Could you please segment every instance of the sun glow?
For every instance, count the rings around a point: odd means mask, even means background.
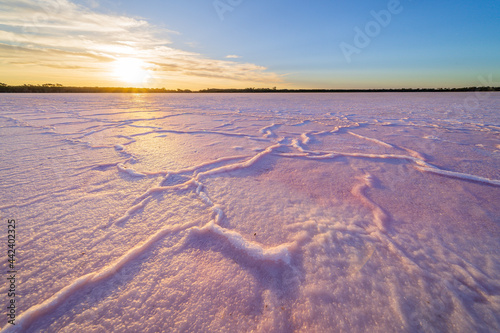
[[[115,61],[113,65],[114,65],[114,69],[113,73],[120,80],[130,84],[142,84],[146,83],[151,76],[148,70],[147,70],[145,62],[141,60],[133,58],[123,58]]]

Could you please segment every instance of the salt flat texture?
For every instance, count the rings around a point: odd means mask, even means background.
[[[16,218],[18,291],[16,326],[2,324],[4,332],[454,332],[500,332],[500,93],[379,93],[375,94],[166,94],[152,95],[114,94],[4,94],[0,95],[1,219]],[[7,304],[7,294],[1,293],[2,306]],[[7,260],[2,260],[2,271],[7,272]]]

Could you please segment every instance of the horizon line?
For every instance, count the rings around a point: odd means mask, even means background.
[[[257,93],[261,92],[266,93],[306,92],[408,92],[456,92],[479,91],[500,91],[500,87],[482,86],[475,86],[452,88],[448,87],[432,88],[334,88],[288,88],[278,89],[277,87],[269,88],[257,88],[253,87],[245,88],[208,88],[196,90],[184,89],[151,88],[139,87],[127,87],[77,86],[66,86],[57,83],[55,84],[49,83],[33,85],[34,84],[10,85],[0,82],[0,93],[21,93],[25,92],[30,93],[83,93],[87,92],[104,93],[196,93]]]

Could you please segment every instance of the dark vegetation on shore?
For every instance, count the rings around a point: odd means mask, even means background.
[[[248,88],[240,89],[232,88],[226,89],[212,88],[195,91],[184,89],[146,88],[122,87],[76,87],[64,86],[60,84],[53,84],[49,83],[40,85],[35,85],[27,84],[15,86],[8,85],[4,83],[0,83],[0,93],[306,93],[310,92],[319,93],[379,92],[456,92],[479,91],[500,91],[500,87],[474,87],[452,88],[411,88],[389,89],[288,89],[264,88]]]

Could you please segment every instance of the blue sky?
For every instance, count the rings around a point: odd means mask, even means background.
[[[124,57],[141,59],[140,67],[147,72],[132,84],[147,86],[163,86],[169,88],[244,87],[315,88],[446,87],[480,86],[484,80],[500,87],[500,1],[425,1],[421,0],[359,1],[315,1],[211,0],[148,0],[141,1],[87,0],[44,0],[44,6],[33,0],[0,0],[4,14],[0,18],[0,29],[9,33],[10,39],[0,37],[2,66],[11,65],[7,73],[26,70],[17,80],[49,76],[66,84],[82,68],[81,83],[93,81],[89,73],[105,73],[94,79],[100,85],[120,85],[120,67],[110,70],[116,60]],[[52,65],[48,54],[55,50],[62,51],[83,54],[80,64],[74,56],[62,65]],[[13,44],[25,59],[21,64],[14,62],[8,55]],[[136,52],[108,48],[104,45],[116,45],[117,41],[136,47]],[[103,56],[104,66],[90,65],[85,56]],[[90,17],[98,17],[103,29],[102,34],[89,26],[97,21]],[[15,13],[25,16],[24,24],[16,23]],[[68,38],[82,41],[72,46],[64,45]],[[26,33],[26,20],[35,28]],[[42,19],[31,19],[38,11],[42,13]],[[68,23],[83,28],[67,30]],[[33,49],[47,57],[42,62]],[[128,19],[137,24],[125,24]],[[4,21],[10,10],[13,14]],[[36,42],[47,38],[47,43]],[[135,63],[128,61],[128,68]],[[378,21],[373,13],[380,16]]]

